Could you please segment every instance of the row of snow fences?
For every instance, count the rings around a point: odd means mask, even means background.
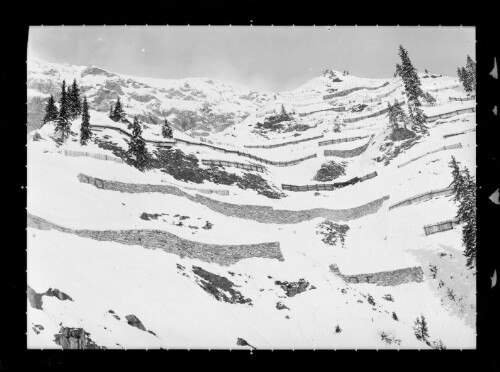
[[[221,166],[234,167],[247,170],[260,172],[263,173],[265,169],[261,166],[232,162],[220,160],[206,159],[202,159],[202,164],[210,166]]]
[[[361,139],[363,139],[369,137],[369,135],[364,135],[366,136],[361,136],[345,138],[334,139],[322,141],[318,142],[318,146],[325,146],[333,144],[348,142],[355,141]]]
[[[471,97],[462,98],[460,97],[449,97],[449,100],[452,101],[459,101],[461,102],[474,100],[477,98],[473,96]]]
[[[255,148],[268,149],[282,147],[284,146],[297,144],[303,142],[319,139],[324,137],[324,135],[320,135],[314,137],[306,138],[293,141],[285,142],[277,144],[263,145],[246,145],[243,147],[248,148]]]
[[[427,225],[423,227],[426,235],[429,235],[445,231],[451,230],[460,223],[458,219],[452,219],[454,220],[450,220],[441,222],[435,224]]]
[[[198,138],[200,142],[204,142],[209,144],[216,145],[225,146],[234,148],[238,147],[235,144],[226,142],[215,141],[215,142],[211,140],[206,139],[201,137]]]
[[[132,134],[120,128],[112,126],[101,125],[97,125],[94,124],[90,125],[92,129],[96,129],[99,131],[105,129],[109,129],[117,131],[124,135],[128,137],[132,137]],[[171,138],[173,139],[165,139],[160,141],[144,139],[145,142],[148,143],[154,144],[160,147],[169,147],[173,146],[176,142],[176,139]]]
[[[374,135],[372,135],[369,141],[364,145],[353,149],[341,150],[324,150],[324,155],[325,157],[332,156],[344,158],[348,158],[360,155],[367,149]]]
[[[210,194],[214,193],[220,195],[225,196],[229,195],[229,190],[219,189],[209,189],[201,188],[186,186],[180,186],[176,185],[164,180],[161,180],[161,182],[167,183],[173,186],[177,187],[181,187],[185,189],[191,190],[203,193]]]
[[[417,195],[398,202],[388,207],[390,211],[391,210],[398,207],[411,205],[433,199],[442,196],[449,196],[453,194],[453,188],[442,188],[444,189],[434,190],[429,192],[423,193]]]
[[[108,161],[113,161],[119,163],[123,163],[123,160],[119,158],[113,156],[109,156],[104,154],[98,154],[72,150],[64,149],[64,152],[63,152],[65,156],[78,157],[90,157],[96,159]]]
[[[303,161],[317,157],[317,154],[313,154],[302,158],[289,161],[282,162],[278,161],[272,161],[258,157],[248,153],[237,151],[239,150],[231,150],[220,147],[214,146],[204,143],[196,143],[184,140],[185,139],[176,139],[177,142],[184,143],[188,145],[201,146],[207,147],[213,150],[245,157],[258,161],[264,164],[276,166],[280,167],[284,167],[298,164]]]
[[[443,138],[446,138],[454,136],[460,135],[470,132],[477,130],[474,128],[472,128],[472,129],[461,132],[456,133],[452,133],[443,135]]]
[[[457,143],[449,146],[445,146],[441,148],[428,152],[418,157],[412,159],[404,163],[398,165],[398,168],[400,168],[407,165],[412,162],[418,160],[423,157],[427,155],[432,154],[437,152],[446,150],[462,148],[462,147],[461,143]]]
[[[307,112],[298,113],[299,117],[302,117],[314,114],[314,113],[327,111],[342,112],[346,111],[346,108],[343,106],[336,106],[338,107],[333,107],[325,109],[318,110]]]
[[[376,90],[386,86],[390,83],[387,82],[378,87],[356,87],[346,90],[339,92],[328,94],[323,96],[323,100],[328,100],[334,98],[341,97],[349,94],[355,91],[362,90]]]
[[[475,107],[471,107],[471,108],[462,109],[442,114],[427,117],[426,120],[427,122],[431,122],[435,121],[439,119],[446,119],[456,115],[464,114],[465,113],[471,113],[475,112]]]
[[[368,98],[363,100],[363,103],[378,102],[383,98],[384,98],[390,95],[396,91],[399,87],[396,87],[390,91],[382,94],[380,94],[373,98]]]
[[[361,182],[373,178],[377,176],[377,172],[373,172],[362,177],[355,177],[349,180],[344,182],[340,182],[329,184],[302,185],[302,186],[283,184],[281,185],[283,190],[298,192],[309,191],[331,191]]]
[[[269,109],[261,111],[259,111],[256,115],[256,117],[262,117],[269,114],[273,114],[277,111],[276,110],[274,107],[273,109]]]
[[[367,115],[357,117],[349,118],[344,118],[343,121],[345,123],[352,123],[366,119],[382,115],[388,112],[389,110],[389,108],[387,107],[383,109]]]
[[[435,92],[443,90],[459,88],[461,86],[457,84],[458,85],[454,85],[447,87],[440,88],[426,89],[426,90],[430,92]]]

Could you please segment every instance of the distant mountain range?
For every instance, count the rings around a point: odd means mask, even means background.
[[[37,58],[28,60],[28,77],[27,81],[28,93],[28,132],[38,129],[42,124],[46,99],[52,94],[58,103],[63,79],[68,86],[75,79],[86,97],[92,110],[108,112],[111,105],[116,103],[118,96],[128,117],[137,116],[142,122],[153,124],[162,122],[165,118],[172,122],[173,127],[178,130],[195,132],[204,131],[215,133],[240,122],[263,106],[273,97],[272,93],[241,89],[219,81],[207,78],[159,79],[135,77],[113,73],[95,66],[80,66],[51,63]]]

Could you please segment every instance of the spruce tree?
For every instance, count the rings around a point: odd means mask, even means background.
[[[114,107],[112,103],[111,102],[109,116],[107,116],[111,119],[115,118],[114,117]]]
[[[466,265],[470,269],[474,269],[476,265],[476,253],[477,247],[476,243],[477,233],[477,228],[476,215],[477,211],[476,202],[476,184],[474,179],[470,174],[469,170],[465,167],[461,169],[458,162],[452,156],[452,160],[449,164],[452,169],[453,182],[449,185],[453,188],[454,199],[459,205],[456,216],[459,222],[464,224],[462,228],[462,243],[465,248],[464,253],[467,259]]]
[[[472,91],[471,83],[471,79],[469,76],[469,74],[465,67],[461,67],[462,84],[466,92],[468,93]]]
[[[468,84],[471,92],[476,90],[476,64],[468,54],[467,56],[467,61],[465,70],[467,71],[467,74]]]
[[[166,118],[162,126],[162,136],[165,138],[173,138],[173,132],[171,127],[170,124]]]
[[[116,122],[120,121],[125,118],[125,113],[122,107],[120,100],[120,99],[118,96],[117,102],[114,109],[113,116],[113,120]]]
[[[424,342],[429,343],[428,339],[429,335],[428,330],[427,323],[424,316],[422,314],[420,319],[417,317],[414,323],[414,327],[413,327],[416,338],[420,341]]]
[[[65,81],[63,80],[60,102],[60,108],[58,116],[56,120],[55,132],[59,131],[61,134],[61,139],[63,143],[68,136],[69,136],[70,130],[69,114],[68,110],[69,110],[68,100]]]
[[[399,55],[401,59],[401,64],[399,70],[399,74],[402,78],[408,100],[409,113],[415,127],[417,127],[422,130],[425,130],[425,122],[426,118],[425,115],[421,109],[421,104],[418,97],[426,98],[421,87],[421,82],[416,71],[409,58],[408,53],[401,44],[399,47]]]
[[[457,75],[460,83],[463,84],[464,82],[464,77],[462,71],[463,70],[459,67],[457,67]]]
[[[287,114],[285,110],[283,103],[281,106],[281,115],[283,116],[287,116]]]
[[[69,107],[69,113],[71,118],[74,119],[78,116],[81,115],[82,109],[81,105],[80,90],[76,82],[76,79],[74,79],[73,83],[69,90],[68,89]]]
[[[90,121],[90,116],[88,110],[88,105],[86,97],[84,95],[84,98],[82,108],[82,117],[81,130],[80,141],[81,145],[86,145],[91,136],[90,124],[89,119]]]
[[[69,118],[69,104],[68,93],[67,93],[65,80],[63,80],[61,92],[61,95],[59,103],[59,113],[60,115],[62,111],[63,113],[63,117],[68,120]]]
[[[58,115],[58,110],[55,104],[55,101],[52,95],[50,95],[45,110],[45,116],[43,120],[44,124],[50,121],[53,121],[57,119]]]
[[[129,147],[128,152],[129,157],[133,159],[136,167],[137,168],[142,171],[146,168],[147,160],[147,151],[144,139],[140,136],[142,135],[142,130],[138,119],[135,116],[133,124],[133,130],[132,137],[129,143]]]

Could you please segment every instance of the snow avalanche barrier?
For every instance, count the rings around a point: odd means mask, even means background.
[[[98,179],[84,174],[80,174],[77,176],[81,183],[87,183],[106,190],[123,192],[128,193],[143,193],[156,192],[174,195],[186,198],[193,202],[201,204],[216,212],[224,215],[230,217],[252,220],[262,223],[287,224],[293,224],[311,220],[317,218],[323,218],[334,221],[346,221],[359,218],[369,214],[376,213],[382,206],[385,200],[389,199],[388,195],[359,206],[347,209],[338,209],[338,210],[322,208],[317,208],[305,210],[293,210],[275,209],[269,206],[233,204],[212,199],[198,194],[194,196],[189,194],[174,186],[145,184],[137,184]]]
[[[378,272],[365,274],[345,275],[341,273],[337,265],[333,264],[330,266],[330,270],[346,282],[353,284],[366,283],[375,284],[379,286],[395,286],[406,283],[415,282],[419,283],[423,281],[423,271],[421,267],[411,267],[389,271]]]
[[[95,230],[66,228],[48,221],[40,217],[35,216],[28,213],[27,226],[42,230],[55,230],[60,232],[73,234],[82,237],[100,241],[110,241],[127,245],[139,245],[148,249],[160,249],[168,253],[172,253],[184,258],[199,259],[206,262],[215,263],[225,266],[233,264],[244,259],[258,257],[284,261],[279,242],[271,242],[256,244],[228,245],[220,245],[196,242],[184,239],[166,231],[146,229],[122,230]]]

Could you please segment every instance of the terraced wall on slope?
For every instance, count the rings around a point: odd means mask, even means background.
[[[145,229],[127,230],[95,230],[66,228],[48,221],[40,217],[35,216],[28,213],[27,226],[42,230],[54,230],[100,241],[109,241],[127,245],[139,245],[148,249],[158,249],[178,255],[182,258],[186,257],[227,266],[244,259],[258,257],[284,261],[279,242],[272,242],[256,244],[232,245],[221,245],[202,243],[184,239],[166,231]]]
[[[407,283],[414,282],[419,283],[423,281],[423,271],[421,267],[411,267],[389,271],[385,271],[365,274],[345,275],[341,273],[337,265],[333,264],[330,266],[330,270],[346,282],[353,284],[366,283],[375,284],[379,286],[395,286]]]
[[[224,215],[230,217],[252,220],[262,223],[289,224],[293,224],[311,220],[317,218],[323,218],[335,221],[346,221],[359,218],[369,214],[376,213],[382,206],[384,201],[389,199],[388,195],[360,206],[347,209],[338,209],[338,210],[322,208],[317,208],[305,210],[287,210],[275,209],[269,206],[232,204],[215,200],[198,194],[193,196],[174,186],[126,183],[101,179],[82,174],[78,174],[78,178],[80,182],[91,184],[98,188],[108,190],[129,193],[143,193],[156,192],[174,195],[188,199],[196,203],[199,203],[216,212]]]

